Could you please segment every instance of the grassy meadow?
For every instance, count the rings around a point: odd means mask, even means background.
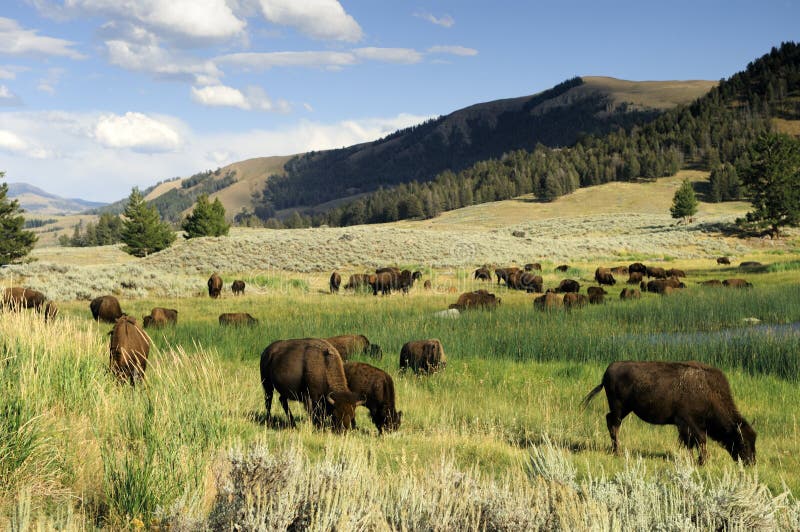
[[[508,529],[797,528],[800,524],[800,428],[795,410],[800,401],[800,335],[795,328],[763,330],[742,323],[755,316],[765,324],[800,323],[800,262],[782,259],[756,273],[689,263],[688,290],[666,298],[646,293],[641,301],[619,302],[617,284],[606,304],[568,312],[541,313],[532,309],[532,296],[491,285],[504,302],[495,312],[468,312],[453,320],[433,317],[456,298],[444,288],[473,289],[483,285],[469,280],[468,270],[426,271],[440,289],[426,292],[419,285],[409,296],[325,295],[323,276],[251,278],[249,294],[235,299],[227,289],[233,276],[225,274],[226,292],[221,300],[198,297],[121,299],[123,310],[139,318],[156,305],[180,310],[176,327],[149,331],[153,342],[145,384],[134,390],[116,383],[108,370],[108,325],[92,322],[86,301],[62,302],[59,320],[47,325],[31,313],[0,315],[0,412],[0,528],[107,528],[170,527],[178,530],[227,529],[233,521],[248,529]],[[688,451],[679,447],[676,428],[649,426],[631,414],[619,433],[624,456],[612,457],[605,422],[605,398],[601,396],[584,412],[578,403],[599,381],[608,362],[627,359],[700,360],[725,369],[738,407],[758,433],[756,467],[740,468],[717,444],[709,443],[710,463],[699,469]],[[371,362],[393,375],[403,422],[399,431],[379,437],[364,408],[358,410],[358,429],[343,436],[312,429],[299,402],[289,404],[300,425],[294,430],[284,427],[281,407],[274,401],[275,425],[266,425],[258,365],[261,351],[275,339],[324,336],[358,332],[384,347],[384,359]],[[441,338],[449,360],[446,371],[426,378],[400,374],[396,368],[402,343],[427,337]],[[693,282],[710,278],[745,277],[756,285],[752,290],[705,289]],[[217,315],[237,311],[252,313],[261,323],[252,328],[220,328]],[[591,266],[578,264],[567,274],[587,284]],[[549,263],[544,285],[553,286],[558,280]]]

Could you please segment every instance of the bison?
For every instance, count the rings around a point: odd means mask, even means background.
[[[546,311],[563,308],[563,299],[554,293],[549,292],[535,298],[533,302],[534,308]]]
[[[563,264],[556,267],[555,266],[555,271],[560,272],[565,272],[569,270],[569,265],[565,264]]]
[[[121,309],[119,302],[116,297],[109,295],[94,298],[90,303],[90,308],[93,318],[97,321],[101,321],[109,323],[114,323],[124,314]]]
[[[723,286],[723,285],[722,281],[714,279],[710,279],[712,280],[707,280],[700,283],[701,285],[706,286],[715,287],[719,287]]]
[[[431,290],[432,288],[432,284],[430,280],[425,280],[423,284],[423,288],[426,290]]]
[[[624,266],[618,266],[610,268],[610,270],[612,274],[621,275],[625,275],[629,274],[628,267],[623,265]]]
[[[563,279],[555,290],[556,293],[567,293],[571,292],[575,293],[579,292],[580,288],[580,283],[574,280],[570,279]]]
[[[371,418],[379,433],[397,430],[401,425],[402,412],[396,410],[395,403],[395,390],[393,381],[390,375],[379,368],[360,362],[345,362],[344,369],[349,390],[366,401],[364,405],[369,410]],[[352,427],[355,428],[355,418],[353,418]]]
[[[45,322],[49,321],[55,318],[58,313],[58,309],[54,302],[48,301],[45,295],[41,292],[29,288],[15,287],[5,288],[2,297],[2,307],[11,309],[17,311],[23,309],[33,309],[37,312],[43,312]]]
[[[267,421],[271,421],[271,407],[273,395],[276,389],[280,395],[280,401],[290,425],[294,428],[295,422],[288,405],[289,399],[302,402],[314,425],[318,428],[324,426],[326,420],[332,419],[333,429],[338,432],[351,428],[355,415],[355,408],[365,403],[363,399],[352,393],[348,387],[342,359],[335,347],[323,340],[308,338],[275,341],[262,352],[260,362],[260,375],[264,392]]]
[[[375,272],[376,274],[389,273],[396,275],[398,275],[402,272],[399,268],[395,267],[385,267],[381,268],[377,268]]]
[[[467,292],[460,295],[456,303],[450,305],[449,308],[453,309],[454,308],[462,311],[470,309],[495,309],[501,302],[501,298],[498,298],[493,294],[485,290],[479,290],[471,292]]]
[[[629,280],[628,278],[627,284],[638,284],[642,282],[643,278],[643,273],[641,272],[631,272],[629,275]]]
[[[475,270],[473,276],[475,280],[487,281],[491,282],[492,279],[490,270],[486,267],[482,267]]]
[[[384,272],[378,273],[373,276],[370,276],[370,285],[373,291],[373,295],[376,296],[380,290],[382,295],[389,295],[392,289],[397,287],[397,276],[392,272]]]
[[[446,357],[441,342],[437,339],[409,341],[402,346],[400,355],[399,366],[401,371],[411,369],[415,374],[426,373],[433,373],[440,370],[444,370],[446,366]]]
[[[641,291],[638,289],[624,288],[620,294],[620,299],[622,300],[637,299],[641,298]]]
[[[154,307],[151,311],[150,315],[143,316],[143,324],[144,328],[157,327],[161,327],[170,324],[176,324],[178,317],[178,311],[174,309],[170,309],[158,307]]]
[[[667,273],[665,269],[661,267],[652,267],[648,266],[646,273],[647,277],[652,278],[661,279],[665,279],[668,277]]]
[[[726,256],[722,256],[724,257],[718,257],[715,262],[719,265],[731,265],[730,258]]]
[[[643,280],[640,287],[644,291],[664,295],[668,295],[672,290],[685,288],[685,284],[674,278],[669,278],[667,279],[658,279],[652,280],[646,283]]]
[[[219,325],[230,325],[234,326],[247,325],[257,325],[259,321],[248,313],[224,313],[219,315],[218,319]]]
[[[542,267],[540,263],[529,263],[524,265],[524,271],[528,272],[533,271],[542,271]]]
[[[338,293],[341,283],[341,276],[338,272],[334,271],[331,275],[329,281],[329,289],[331,294]]]
[[[541,292],[543,291],[543,279],[541,276],[526,272],[524,272],[517,278],[517,284],[519,289],[524,290],[528,293]]]
[[[596,293],[589,294],[588,299],[590,304],[602,304],[604,303],[604,299],[605,293],[594,292]]]
[[[371,274],[354,274],[349,277],[347,284],[344,287],[344,289],[349,290],[356,290],[361,288],[366,287],[371,285],[371,278],[375,276]]]
[[[591,286],[587,288],[587,292],[588,296],[597,295],[605,295],[609,293],[602,288],[603,287],[597,287]]]
[[[110,333],[110,367],[113,374],[122,382],[128,382],[133,386],[144,377],[150,346],[150,339],[143,330],[138,327],[135,318],[125,315],[116,320],[114,327]]]
[[[673,277],[677,278],[682,277],[686,277],[686,274],[684,270],[677,269],[675,268],[671,268],[666,271],[667,276],[669,277]]]
[[[519,267],[510,267],[508,268],[499,268],[495,269],[495,275],[497,278],[497,284],[499,284],[502,279],[508,286],[509,282],[509,277],[515,272],[519,271]]]
[[[612,274],[610,269],[601,267],[598,267],[595,272],[595,280],[601,285],[612,285],[616,284],[616,281]]]
[[[722,282],[723,286],[733,288],[751,288],[753,285],[745,280],[743,279],[727,279]]]
[[[563,298],[563,305],[566,309],[579,308],[584,307],[589,304],[589,298],[583,294],[571,293],[566,293]]]
[[[722,444],[734,460],[741,460],[746,464],[754,464],[756,457],[756,433],[741,415],[735,406],[727,379],[719,369],[697,362],[642,362],[629,361],[610,363],[603,376],[602,382],[585,397],[582,403],[584,409],[597,393],[605,388],[609,409],[606,419],[614,454],[619,453],[618,432],[623,420],[631,411],[645,422],[660,425],[670,424],[677,427],[681,443],[689,448],[699,447],[699,464],[703,464],[707,458],[706,443],[707,436]]]
[[[234,280],[231,287],[232,291],[234,295],[244,295],[245,289],[245,282],[241,280]]]
[[[739,268],[742,269],[755,269],[760,268],[764,265],[762,263],[755,261],[744,261],[739,264]]]
[[[221,277],[217,273],[213,273],[208,280],[207,284],[209,297],[214,299],[219,298],[223,287],[223,282]]]
[[[647,270],[647,268],[643,263],[639,262],[634,262],[636,263],[633,263],[628,266],[628,270],[629,274],[636,273],[646,274]]]
[[[375,359],[381,359],[383,354],[380,346],[376,344],[371,344],[365,335],[338,335],[340,336],[329,337],[324,339],[336,348],[344,362],[356,354],[366,354]]]

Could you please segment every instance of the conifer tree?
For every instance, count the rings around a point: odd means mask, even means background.
[[[148,205],[137,188],[133,188],[123,214],[122,240],[125,244],[123,251],[138,257],[142,257],[169,247],[175,240],[175,234],[167,223],[162,221],[155,207]]]
[[[675,193],[670,211],[673,218],[684,218],[684,222],[688,218],[694,215],[697,211],[698,202],[694,190],[690,181],[684,180],[680,188]]]
[[[30,252],[37,239],[36,235],[31,231],[24,230],[24,216],[17,200],[11,200],[7,199],[8,186],[5,182],[0,187],[0,265],[8,264],[25,256]],[[0,172],[0,179],[4,176],[4,172]]]
[[[230,226],[225,219],[225,209],[217,197],[213,203],[209,202],[209,198],[207,194],[201,194],[198,198],[193,212],[183,221],[182,228],[185,232],[184,237],[188,239],[197,237],[210,236],[225,236],[229,233]]]

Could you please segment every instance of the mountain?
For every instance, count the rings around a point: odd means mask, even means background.
[[[414,127],[395,132],[382,139],[341,149],[320,151],[292,156],[255,158],[235,163],[211,172],[203,172],[184,179],[167,181],[145,190],[146,199],[154,204],[165,218],[178,221],[190,208],[197,196],[203,192],[221,200],[230,218],[241,211],[255,212],[264,219],[274,215],[286,217],[297,209],[322,212],[376,189],[413,180],[429,180],[443,170],[460,170],[480,160],[521,148],[531,149],[538,143],[554,146],[572,145],[578,137],[625,127],[652,118],[665,110],[690,102],[708,92],[716,83],[709,81],[628,81],[605,77],[583,77],[569,80],[549,90],[533,95],[476,104]],[[123,199],[100,211],[120,212],[124,207]]]
[[[72,214],[84,211],[91,208],[96,208],[105,205],[104,203],[89,201],[77,198],[64,198],[48,192],[30,184],[17,182],[18,183],[8,183],[9,188],[8,196],[19,201],[20,205],[27,213],[40,215]]]

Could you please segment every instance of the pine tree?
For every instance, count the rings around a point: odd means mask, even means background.
[[[36,235],[31,231],[24,230],[24,216],[17,200],[11,200],[7,199],[8,186],[5,182],[0,187],[0,265],[8,264],[25,256],[30,252],[37,239]],[[0,178],[4,177],[4,172],[0,172]]]
[[[188,239],[197,237],[210,236],[224,236],[228,234],[230,226],[225,219],[225,209],[217,197],[213,203],[209,202],[209,198],[207,194],[201,194],[198,198],[193,212],[183,221],[182,228],[185,232],[184,237]]]
[[[142,257],[169,247],[175,240],[175,234],[167,223],[162,221],[155,207],[148,205],[137,188],[133,188],[123,214],[122,240],[125,244],[124,251],[138,257]]]
[[[694,215],[697,211],[698,201],[691,183],[687,180],[684,180],[680,188],[675,193],[670,211],[673,218],[684,218],[684,220]]]

